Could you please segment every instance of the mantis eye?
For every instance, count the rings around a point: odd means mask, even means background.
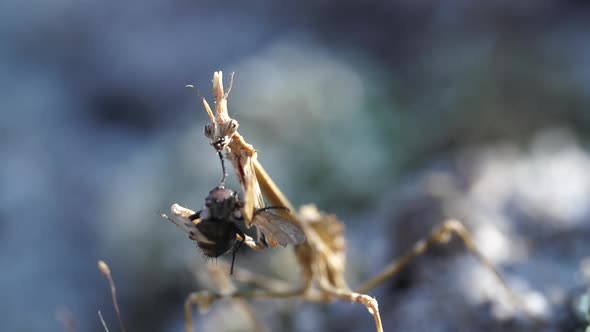
[[[211,138],[212,138],[214,130],[214,126],[211,124],[207,124],[204,128],[204,133],[206,137]]]
[[[232,132],[234,132],[238,129],[239,125],[237,121],[232,119],[230,122],[230,123],[229,127]]]

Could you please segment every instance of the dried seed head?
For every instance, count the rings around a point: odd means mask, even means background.
[[[98,262],[98,267],[101,272],[105,277],[110,278],[111,274],[110,268],[109,267],[104,261],[100,260]]]

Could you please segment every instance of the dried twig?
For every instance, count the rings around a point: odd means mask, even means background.
[[[109,330],[103,317],[100,310],[98,310],[98,315],[102,325],[105,331],[105,332],[109,332]]]
[[[126,331],[123,322],[118,303],[117,299],[115,283],[114,283],[109,266],[103,261],[99,259],[98,264],[98,268],[107,279],[109,283],[111,291],[113,305],[115,309],[118,318],[121,331],[124,332]],[[106,324],[105,327],[106,329]]]

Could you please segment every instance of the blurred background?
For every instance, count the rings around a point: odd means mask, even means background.
[[[180,331],[183,327],[183,301],[189,292],[208,288],[207,263],[186,235],[156,214],[176,202],[197,209],[220,178],[219,160],[201,132],[208,118],[194,90],[184,88],[193,83],[209,101],[213,71],[237,72],[229,104],[230,114],[240,122],[240,133],[259,150],[259,160],[295,205],[314,203],[322,210],[337,214],[347,226],[348,280],[353,287],[372,276],[448,217],[464,221],[481,249],[503,273],[511,286],[546,324],[538,327],[510,305],[497,281],[456,241],[436,248],[398,276],[369,293],[378,298],[386,331],[583,331],[586,325],[585,304],[590,276],[590,7],[586,1],[301,1],[144,1],[6,1],[0,4],[0,157],[0,282],[2,329],[8,331],[103,331],[96,311],[101,310],[111,330],[118,330],[107,283],[96,267],[97,259],[108,261],[117,283],[121,308],[128,331]],[[374,323],[363,306],[341,302],[323,306],[291,301],[253,301],[253,307],[270,331],[374,331]],[[298,284],[301,279],[290,247],[264,252],[240,251],[235,265]],[[207,315],[194,314],[199,331],[250,331],[253,325],[228,301],[217,303]]]

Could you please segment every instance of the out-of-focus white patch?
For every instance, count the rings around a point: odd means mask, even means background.
[[[473,181],[468,197],[478,208],[501,212],[507,202],[512,199],[523,211],[541,222],[549,222],[564,225],[580,224],[588,214],[590,207],[587,203],[590,199],[590,155],[581,148],[569,132],[563,128],[540,133],[533,141],[530,153],[519,152],[515,145],[504,145],[481,152],[474,170]]]
[[[562,130],[555,130],[540,134],[534,142],[530,158],[524,160],[516,167],[515,188],[518,203],[532,215],[544,215],[538,220],[572,226],[581,223],[588,214],[590,195],[590,158],[587,152],[580,148],[569,132]]]
[[[519,294],[523,300],[528,311],[532,314],[537,317],[547,317],[550,315],[551,307],[545,296],[541,293],[537,291],[527,291],[529,292]]]
[[[475,242],[485,257],[489,259],[493,262],[507,261],[514,258],[515,253],[510,238],[503,234],[495,225],[494,221],[482,223],[478,228],[475,229],[474,236]]]
[[[516,148],[512,145],[504,145],[490,149],[483,150],[475,170],[474,179],[468,196],[481,208],[497,211],[510,197],[513,191],[514,166],[522,157]]]
[[[503,287],[499,281],[491,271],[480,264],[471,263],[463,269],[462,282],[466,287],[465,296],[475,303],[491,302],[493,315],[498,319],[507,319],[518,314],[523,314],[523,310],[537,317],[549,317],[551,310],[551,306],[547,298],[541,293],[535,290],[531,290],[529,284],[521,278],[505,278],[514,294],[522,300],[525,308],[520,307],[511,297],[507,290]]]

